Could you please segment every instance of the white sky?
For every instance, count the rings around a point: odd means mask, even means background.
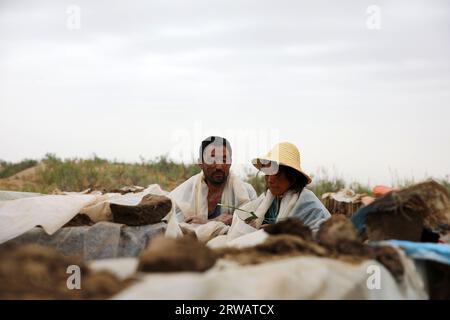
[[[443,177],[450,174],[450,1],[303,1],[220,0],[79,1],[0,0],[0,160],[16,161],[26,158],[41,158],[49,151],[61,157],[88,157],[95,153],[101,157],[126,161],[139,161],[140,156],[149,159],[166,153],[177,160],[189,161],[195,157],[199,142],[209,134],[222,134],[229,138],[235,150],[236,170],[280,140],[294,142],[301,150],[304,169],[313,174],[326,167],[330,174],[365,183],[391,183],[396,177],[421,179],[427,176]],[[380,9],[380,29],[369,29],[367,23],[374,15],[365,11],[372,4]],[[80,9],[80,29],[73,29],[76,12],[67,9],[72,5]]]

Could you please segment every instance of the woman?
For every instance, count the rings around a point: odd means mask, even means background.
[[[284,142],[276,145],[266,156],[255,159],[252,162],[255,167],[265,174],[266,190],[258,199],[243,207],[241,209],[254,212],[257,218],[250,223],[253,227],[260,228],[291,217],[300,219],[303,223],[314,231],[318,230],[321,223],[329,219],[331,215],[314,193],[304,187],[311,182],[311,178],[301,169],[300,160],[300,154],[296,146],[288,142]],[[240,219],[250,217],[245,212],[238,213]]]

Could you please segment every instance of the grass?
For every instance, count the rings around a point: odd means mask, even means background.
[[[69,158],[71,159],[61,159],[52,154],[48,154],[41,161],[45,166],[37,171],[32,181],[28,181],[14,189],[17,191],[24,191],[46,193],[50,193],[57,189],[67,191],[82,191],[89,188],[109,191],[110,190],[130,185],[147,186],[154,183],[159,184],[163,189],[170,190],[183,181],[200,171],[199,166],[192,164],[187,165],[176,163],[163,156],[153,160],[149,160],[141,159],[141,163],[127,163],[114,161],[110,161],[95,156],[89,159]]]
[[[0,179],[1,179],[9,177],[26,169],[33,167],[37,165],[38,161],[29,159],[24,160],[17,163],[13,163],[0,160]]]
[[[73,158],[62,159],[53,154],[47,154],[44,159],[39,161],[27,159],[17,163],[11,163],[0,160],[0,179],[7,178],[25,169],[36,166],[41,161],[44,165],[38,169],[32,178],[9,185],[2,184],[0,180],[0,189],[45,193],[51,193],[56,189],[67,191],[82,191],[89,188],[109,191],[125,186],[136,185],[145,187],[154,183],[158,184],[165,190],[172,190],[178,185],[192,176],[200,172],[200,168],[195,164],[187,164],[177,163],[164,156],[151,160],[141,159],[140,163],[127,163],[115,161],[111,161],[94,156],[88,159]],[[356,182],[347,183],[343,178],[329,175],[323,168],[313,179],[313,183],[307,187],[319,197],[328,192],[336,192],[345,187],[353,189],[357,193],[371,194],[371,188],[367,185]],[[256,174],[248,172],[245,180],[251,184],[259,194],[265,191],[265,183],[263,174]],[[398,179],[393,185],[397,187],[407,186],[416,182],[411,179],[402,180]],[[443,179],[435,179],[450,191],[450,179],[448,175]]]

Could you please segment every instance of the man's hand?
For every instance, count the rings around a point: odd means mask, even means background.
[[[223,213],[213,220],[219,221],[225,224],[226,225],[231,225],[233,217],[233,216],[234,215],[230,214]]]
[[[251,220],[249,223],[248,221],[248,225],[253,226],[251,227],[256,228],[256,219]]]
[[[192,217],[187,218],[185,222],[187,223],[196,224],[205,224],[209,221],[208,220],[201,217],[196,216],[192,216]]]

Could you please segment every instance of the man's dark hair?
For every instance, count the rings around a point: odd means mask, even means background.
[[[231,145],[230,145],[229,141],[225,138],[217,136],[210,136],[202,141],[199,151],[199,160],[200,160],[202,164],[204,160],[204,151],[210,144],[214,144],[214,146],[219,147],[226,147],[227,150],[229,154],[230,159],[226,159],[231,161],[232,151]]]

